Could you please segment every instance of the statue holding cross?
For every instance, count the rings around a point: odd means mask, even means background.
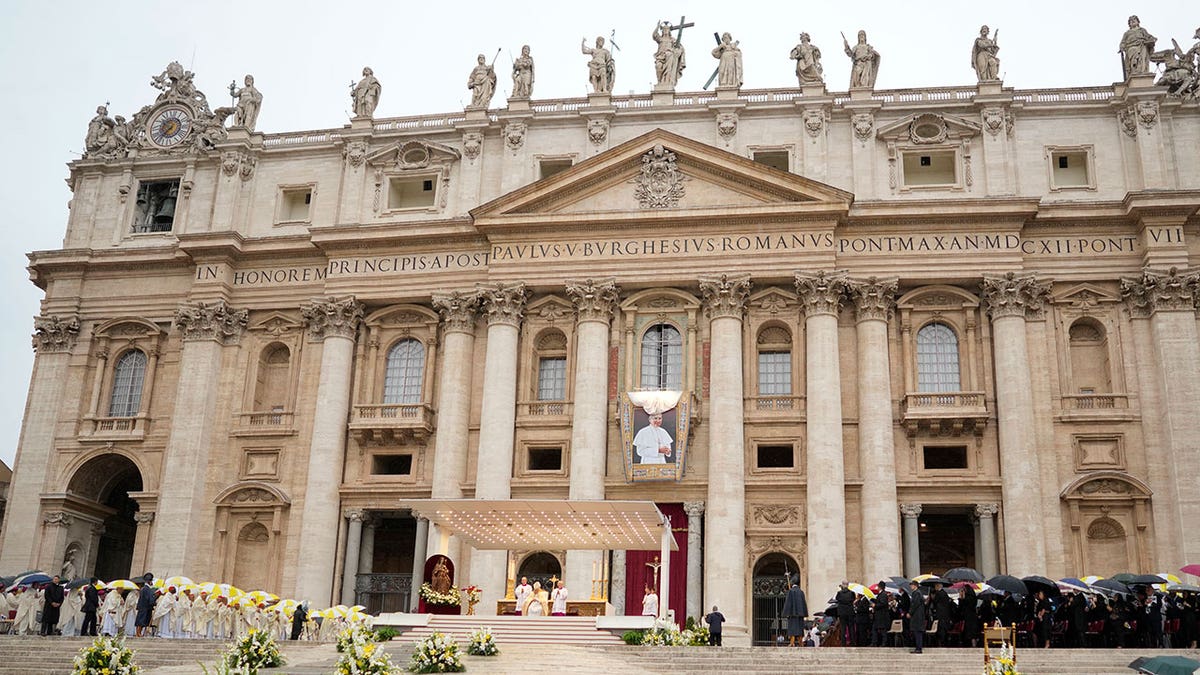
[[[674,89],[686,65],[685,51],[681,41],[682,29],[694,26],[694,23],[687,23],[682,16],[678,25],[671,25],[671,21],[662,21],[657,24],[652,34],[652,38],[658,46],[655,56],[655,68],[657,79],[656,89]]]

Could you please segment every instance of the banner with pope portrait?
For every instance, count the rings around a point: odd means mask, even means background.
[[[618,411],[621,433],[626,479],[631,482],[678,480],[684,475],[689,434],[690,413],[687,400],[680,391],[633,391],[625,394],[621,399]]]

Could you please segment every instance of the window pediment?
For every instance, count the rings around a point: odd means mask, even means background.
[[[981,127],[978,123],[956,115],[945,113],[926,113],[911,114],[893,122],[879,127],[876,133],[877,138],[891,144],[910,145],[930,145],[953,144],[972,138],[980,133]]]
[[[444,167],[460,159],[462,154],[454,147],[431,141],[411,140],[404,142],[397,142],[368,155],[366,159],[367,163],[376,168],[391,171],[423,170],[432,167]]]

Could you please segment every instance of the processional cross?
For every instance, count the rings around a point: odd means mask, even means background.
[[[654,579],[654,583],[653,590],[657,593],[659,577],[659,570],[663,564],[659,560],[659,556],[655,556],[653,561],[644,563],[646,566],[653,569]]]

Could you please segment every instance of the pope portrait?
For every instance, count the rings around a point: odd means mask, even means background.
[[[669,432],[662,427],[663,414],[654,414],[649,416],[649,423],[638,431],[634,438],[633,443],[641,464],[665,464],[672,453],[673,440]]]

